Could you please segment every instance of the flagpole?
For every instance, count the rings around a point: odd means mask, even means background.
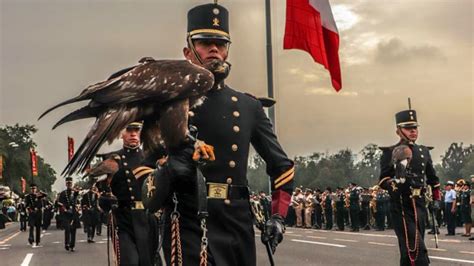
[[[268,97],[274,99],[273,82],[273,70],[272,49],[271,26],[271,4],[270,0],[265,0],[266,28],[266,46],[267,68],[267,85]],[[276,132],[276,125],[274,105],[268,108],[268,115],[271,122],[272,122],[274,131]],[[269,178],[268,187],[268,192],[271,196],[271,181]]]
[[[272,49],[271,26],[271,4],[270,0],[265,0],[266,27],[266,46],[267,68],[267,89],[269,98],[274,98],[273,85],[273,70],[272,53]],[[271,121],[273,125],[275,132],[276,130],[276,126],[274,106],[268,108],[268,114]]]

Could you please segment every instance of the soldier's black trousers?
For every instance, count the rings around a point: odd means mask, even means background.
[[[41,242],[41,231],[42,213],[40,212],[32,212],[29,217],[29,219],[28,223],[30,227],[29,236],[28,240],[31,243],[37,242],[35,243],[38,244]]]
[[[360,212],[359,208],[350,208],[350,212],[351,226],[352,230],[359,230],[360,226],[360,220],[359,222],[360,216]]]
[[[94,236],[95,236],[96,226],[95,224],[87,224],[89,225],[85,225],[87,232],[88,241],[89,240],[93,240]]]
[[[331,230],[333,226],[333,215],[332,208],[328,209],[325,209],[325,216],[326,224],[325,229],[327,230]]]
[[[410,255],[415,261],[415,266],[422,266],[429,265],[429,261],[427,249],[424,242],[425,222],[427,212],[424,199],[415,199],[417,224],[415,222],[415,213],[411,199],[404,199],[403,204],[399,202],[392,203],[391,207],[392,221],[394,229],[398,239],[400,254],[400,266],[411,266]],[[406,235],[408,236],[409,249],[414,249],[416,244],[415,239],[418,241],[419,252],[417,257],[415,252],[408,254]],[[404,211],[404,217],[402,214],[402,207]],[[406,233],[405,230],[405,225],[406,227]]]
[[[22,215],[20,215],[20,231],[26,231],[27,227],[27,217]]]
[[[339,230],[343,231],[344,229],[345,222],[344,219],[344,208],[338,208],[336,212],[336,222]]]
[[[76,227],[69,222],[64,224],[65,238],[65,246],[70,246],[68,247],[73,248],[75,247],[76,235]]]
[[[454,203],[445,203],[445,213],[447,228],[448,234],[452,234],[453,235],[455,234],[456,220],[455,214],[454,214],[451,212],[452,204],[456,204]]]

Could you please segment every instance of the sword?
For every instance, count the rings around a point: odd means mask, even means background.
[[[266,221],[265,217],[263,213],[263,209],[262,208],[258,208],[257,203],[252,203],[251,201],[251,209],[255,219],[257,228],[260,230],[262,235],[265,235],[265,227]],[[268,240],[266,241],[262,241],[265,245],[270,264],[271,266],[275,266],[274,265],[273,253],[269,242]]]
[[[435,201],[431,202],[432,206],[432,210],[431,213],[433,226],[435,242],[435,247],[438,248],[438,232],[436,224],[435,213],[434,202]]]

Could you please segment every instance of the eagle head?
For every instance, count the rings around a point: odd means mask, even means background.
[[[230,63],[220,60],[216,59],[205,63],[203,67],[210,71],[214,76],[214,84],[218,84],[228,76],[230,71],[231,65]]]

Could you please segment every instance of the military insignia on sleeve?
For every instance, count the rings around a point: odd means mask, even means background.
[[[147,188],[147,197],[149,198],[153,197],[154,191],[157,188],[154,185],[154,175],[149,175],[147,178],[146,184]]]

